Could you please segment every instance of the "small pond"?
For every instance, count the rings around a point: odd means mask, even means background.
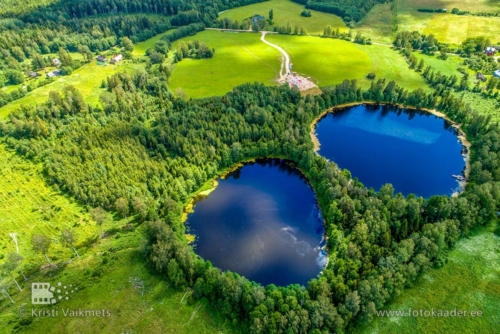
[[[389,106],[359,105],[330,113],[317,123],[316,135],[321,145],[318,153],[336,164],[343,169],[347,169],[366,186],[379,190],[383,184],[392,183],[396,191],[407,195],[412,193],[425,197],[436,195],[450,195],[456,191],[460,191],[460,186],[454,175],[462,175],[465,165],[465,161],[462,155],[462,143],[458,140],[457,131],[445,120],[427,112],[416,112]]]
[[[218,187],[205,198],[195,203],[194,212],[188,216],[187,225],[190,233],[196,235],[195,252],[221,270],[230,270],[264,285],[273,284],[282,286],[290,284],[304,284],[318,275],[326,264],[326,253],[321,249],[324,233],[322,217],[317,205],[314,192],[302,174],[289,163],[278,159],[273,160],[260,160],[254,163],[244,165],[218,181]]]

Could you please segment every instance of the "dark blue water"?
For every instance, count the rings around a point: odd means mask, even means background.
[[[461,175],[466,163],[461,153],[462,147],[452,127],[443,119],[428,113],[420,113],[387,106],[367,106],[361,105],[329,114],[319,122],[316,129],[317,137],[321,145],[319,154],[336,163],[340,168],[347,169],[366,186],[377,190],[386,183],[392,183],[396,191],[406,195],[412,193],[425,197],[433,195],[450,195],[460,187],[453,174]]]
[[[265,285],[272,283],[276,285],[301,284],[305,285],[309,280],[317,276],[326,263],[326,255],[319,247],[324,233],[322,219],[312,190],[302,175],[288,164],[280,160],[266,160],[247,165],[230,174],[226,179],[219,180],[219,185],[208,197],[195,204],[194,213],[189,215],[187,222],[189,232],[196,235],[195,251],[206,260],[210,260],[213,265],[223,270],[231,270],[249,279]]]

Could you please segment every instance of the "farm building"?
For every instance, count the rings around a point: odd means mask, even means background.
[[[53,60],[52,58],[52,65],[55,66],[59,66],[61,63],[59,59],[58,58],[54,58]]]
[[[34,78],[38,78],[39,76],[39,74],[35,72],[31,71],[28,73],[28,74],[29,77]]]
[[[485,76],[480,72],[477,72],[476,75],[476,79],[481,80],[479,81],[485,82],[487,80]]]
[[[107,60],[107,58],[105,56],[101,55],[100,55],[96,57],[96,60],[99,62],[106,62]]]
[[[115,64],[123,60],[123,55],[119,54],[118,55],[114,55],[111,59],[110,63],[113,64]]]
[[[491,46],[490,46],[488,47],[484,50],[484,54],[486,54],[488,56],[492,56],[496,53],[497,49]]]
[[[257,14],[255,14],[252,18],[252,20],[251,18],[253,24],[257,23],[261,21],[265,21],[266,20],[264,16]]]
[[[55,70],[47,73],[47,78],[53,78],[57,76],[59,76],[63,73],[59,70]]]

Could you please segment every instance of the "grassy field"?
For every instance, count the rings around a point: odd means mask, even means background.
[[[9,234],[14,233],[18,234],[19,251],[21,255],[25,256],[29,266],[44,260],[43,255],[35,255],[31,250],[31,235],[38,233],[43,233],[56,240],[64,228],[74,228],[79,238],[79,243],[83,243],[87,239],[98,233],[98,228],[85,211],[70,199],[47,187],[41,175],[41,165],[36,165],[21,158],[17,155],[7,150],[4,145],[0,143],[0,248],[3,254],[16,250],[15,245]],[[59,242],[55,242],[49,256],[54,260],[72,255],[72,251],[61,246]]]
[[[288,22],[292,28],[296,25],[300,27],[304,27],[308,33],[316,34],[321,33],[327,25],[344,30],[348,30],[341,18],[335,15],[311,10],[312,17],[307,18],[300,15],[305,7],[289,0],[272,0],[264,2],[232,9],[221,14],[219,18],[228,18],[240,22],[256,14],[268,17],[269,10],[273,9],[274,16],[273,20],[275,26],[286,26]]]
[[[421,333],[497,333],[500,317],[498,306],[500,302],[500,238],[492,233],[494,226],[493,224],[487,228],[480,229],[471,237],[460,240],[449,255],[449,262],[440,269],[434,269],[418,279],[417,283],[398,297],[384,309],[389,310],[429,310],[482,310],[483,317],[441,317],[378,317],[372,322],[361,327],[358,332],[367,334],[384,333],[407,334]]]
[[[376,42],[388,44],[392,44],[393,40],[392,31],[392,16],[391,3],[386,3],[384,4],[378,4],[373,7],[368,13],[356,26],[355,32],[359,31],[365,36],[370,36],[374,42]]]
[[[311,77],[320,87],[337,84],[346,79],[358,79],[363,87],[369,87],[370,81],[365,78],[369,72],[375,72],[377,77],[395,81],[407,89],[428,88],[421,76],[409,69],[407,64],[398,53],[387,47],[375,45],[360,45],[336,39],[306,36],[268,35],[267,40],[284,48],[289,54],[294,65],[294,70],[303,75]],[[256,81],[271,85],[276,83],[280,66],[280,57],[277,51],[261,42],[259,34],[245,33],[234,34],[207,31],[184,40],[197,39],[216,49],[215,55],[212,59],[198,60],[186,59],[175,65],[170,80],[170,86],[172,90],[182,89],[188,97],[197,98],[224,94],[239,84]]]
[[[276,84],[280,67],[280,55],[278,51],[260,41],[261,34],[249,33],[224,33],[217,31],[205,31],[194,36],[182,40],[186,41],[196,39],[205,42],[209,48],[215,48],[215,54],[213,58],[200,60],[186,59],[176,64],[169,81],[170,88],[174,91],[181,87],[188,97],[198,98],[217,95],[222,95],[230,91],[236,86],[248,82],[261,82],[268,85]],[[176,48],[174,43],[172,50]]]
[[[200,301],[192,305],[186,304],[187,298],[180,302],[185,292],[172,289],[164,279],[149,272],[139,251],[142,238],[142,226],[125,231],[120,228],[126,223],[110,218],[103,228],[107,236],[99,240],[99,229],[83,208],[46,185],[41,176],[41,166],[24,160],[0,145],[0,254],[17,251],[9,233],[18,233],[19,253],[25,258],[22,267],[28,278],[25,282],[21,276],[16,275],[24,291],[18,291],[13,284],[8,290],[16,304],[12,304],[4,294],[0,295],[0,333],[11,333],[17,330],[28,333],[192,333],[235,333],[237,329],[230,326],[204,302]],[[49,317],[31,318],[31,282],[48,282],[54,285],[59,281],[77,286],[79,291],[71,295],[71,299],[57,304],[52,309],[60,309],[57,319]],[[30,242],[31,234],[44,233],[54,241],[48,255],[57,268],[46,268],[39,270],[41,266],[46,264],[44,256],[32,253]],[[62,308],[103,309],[109,310],[112,315],[106,318],[63,317]],[[82,259],[77,259],[71,250],[63,247],[58,241],[59,233],[66,228],[71,228],[78,234],[77,247]],[[17,312],[23,304],[30,310],[27,320],[34,319],[30,325],[19,325],[20,318]],[[144,289],[136,290],[131,279],[138,279],[144,282]],[[50,309],[45,306],[37,309]],[[7,281],[13,283],[9,277]]]
[[[484,0],[441,0],[437,1],[431,0],[398,0],[398,17],[399,29],[411,31],[417,30],[426,34],[433,34],[439,41],[454,44],[459,44],[468,37],[485,36],[490,38],[494,44],[499,41],[500,27],[500,18],[495,17],[489,18],[485,17],[461,16],[450,14],[445,14],[423,13],[417,11],[418,8],[447,8],[450,12],[452,8],[457,8],[474,12],[498,12],[500,9],[500,3],[496,1]]]
[[[452,8],[457,8],[475,13],[480,12],[500,12],[500,2],[487,0],[398,0],[398,23],[399,31],[417,31],[427,34],[433,34],[439,41],[458,45],[468,37],[485,36],[491,39],[492,43],[500,42],[500,18],[496,17],[461,16],[450,14],[427,13],[417,12],[418,8],[446,8],[450,13]],[[392,19],[391,3],[376,5],[358,25],[356,29],[366,35],[371,36],[373,41],[384,43],[391,43],[393,39],[392,32]]]
[[[448,76],[455,75],[460,79],[463,75],[457,70],[460,68],[468,69],[461,63],[463,63],[463,59],[457,56],[450,56],[445,60],[438,59],[436,55],[428,55],[418,52],[413,53],[419,60],[423,59],[426,65],[429,65],[435,71],[439,71],[443,74]]]
[[[133,56],[136,57],[140,56],[144,56],[147,49],[150,48],[154,48],[156,42],[160,40],[162,36],[171,34],[171,33],[175,31],[177,29],[173,29],[161,34],[159,34],[145,41],[138,43],[134,45],[134,49],[132,52]]]
[[[370,72],[376,73],[377,77],[395,81],[409,89],[415,89],[419,87],[427,87],[422,78],[416,73],[408,69],[408,65],[400,55],[388,47],[373,45],[360,45],[340,40],[315,37],[276,35],[267,35],[266,39],[284,48],[291,56],[295,71],[313,78],[320,87],[340,83],[345,79],[359,79],[363,87],[368,87],[370,83],[365,77]]]
[[[12,111],[18,108],[22,105],[31,105],[45,102],[48,96],[50,91],[60,91],[64,86],[71,85],[77,87],[84,97],[86,102],[93,104],[97,104],[99,100],[99,96],[103,91],[100,87],[102,80],[120,71],[135,70],[145,66],[142,64],[134,64],[125,62],[117,65],[98,66],[94,61],[86,64],[74,71],[71,75],[58,77],[55,82],[36,89],[29,93],[24,97],[4,106],[0,110],[0,119],[4,118]]]

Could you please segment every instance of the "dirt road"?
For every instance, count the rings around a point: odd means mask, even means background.
[[[262,31],[261,41],[276,49],[284,56],[285,60],[284,65],[283,62],[281,67],[280,74],[280,79],[284,78],[288,72],[290,68],[290,58],[286,51],[282,48],[281,47],[271,43],[264,39],[267,33],[268,32]],[[284,71],[283,70],[283,65],[285,66]]]

